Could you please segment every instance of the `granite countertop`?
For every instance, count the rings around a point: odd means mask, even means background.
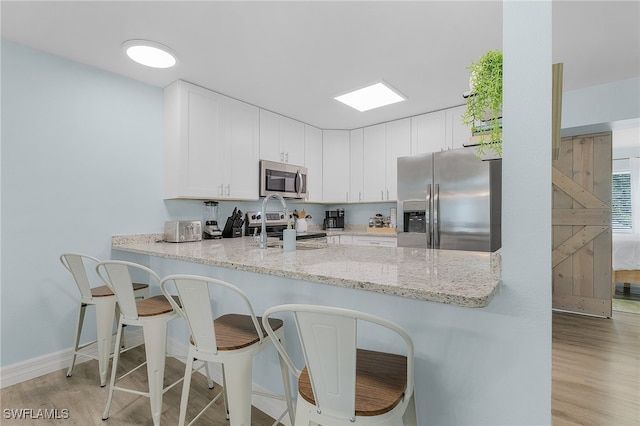
[[[326,239],[297,241],[297,250],[285,253],[278,245],[281,241],[270,238],[268,242],[271,247],[261,250],[251,237],[211,240],[205,240],[201,242],[171,243],[161,242],[162,234],[115,236],[111,239],[113,249],[264,274],[349,288],[366,290],[409,298],[468,307],[487,307],[499,287],[501,269],[500,252],[490,253],[406,248],[377,247],[342,245],[326,245]]]

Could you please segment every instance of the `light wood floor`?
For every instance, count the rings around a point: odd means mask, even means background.
[[[59,409],[68,409],[69,420],[7,420],[2,412],[0,422],[2,426],[18,425],[23,426],[67,425],[98,426],[152,425],[149,402],[148,398],[118,391],[114,393],[108,421],[101,421],[108,393],[108,385],[102,389],[99,385],[97,361],[92,360],[75,366],[72,377],[66,378],[66,369],[5,388],[0,391],[0,403],[2,410],[25,408],[33,409],[34,413],[39,409]],[[196,372],[192,378],[187,415],[187,423],[222,389],[217,385],[210,391],[204,376]],[[161,421],[163,425],[177,425],[178,421],[182,382],[164,393]],[[225,415],[222,397],[200,417],[194,425],[228,425]],[[119,363],[119,375],[124,373],[144,360],[144,345],[123,354]],[[184,363],[172,358],[167,358],[165,373],[165,387],[184,376]],[[143,367],[119,383],[143,391],[147,391],[146,368]],[[264,426],[273,424],[274,420],[254,407],[252,411],[252,425]]]
[[[612,320],[561,313],[553,313],[553,342],[552,418],[555,426],[591,425],[632,426],[640,425],[640,315],[615,312]],[[90,361],[76,366],[72,378],[66,378],[65,371],[56,372],[0,390],[0,408],[69,409],[69,420],[52,420],[16,421],[1,418],[1,425],[83,425],[118,426],[151,424],[148,399],[115,391],[109,420],[105,423],[101,420],[108,389],[98,387],[97,361]],[[221,388],[207,390],[205,378],[196,373],[193,378],[188,420]],[[175,425],[178,418],[181,384],[164,394],[162,424]],[[198,425],[227,425],[221,401],[200,418]],[[166,383],[170,383],[183,375],[183,363],[169,358],[166,369]],[[270,425],[274,420],[254,408],[252,414],[253,425]],[[141,360],[144,354],[140,349],[123,355],[123,366]],[[133,377],[143,388],[147,385],[143,369]]]
[[[554,426],[593,425],[640,426],[640,315],[614,311],[612,320],[564,313],[553,313],[552,342],[552,360],[553,364],[552,383],[552,416]]]

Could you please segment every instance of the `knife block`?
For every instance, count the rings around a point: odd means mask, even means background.
[[[222,232],[222,237],[225,238],[234,238],[241,237],[243,236],[242,227],[234,227],[233,225],[233,221],[230,216],[226,222],[224,228]]]

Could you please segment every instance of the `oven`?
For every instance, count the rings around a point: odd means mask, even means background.
[[[265,226],[267,236],[276,238],[283,239],[283,231],[287,228],[289,220],[285,216],[283,212],[266,212],[265,221],[266,228]],[[257,211],[246,213],[245,228],[245,236],[256,236],[261,234],[261,212]],[[321,238],[326,237],[326,232],[305,232],[296,234],[296,239],[299,240]],[[294,220],[292,216],[290,215],[291,224],[293,225]]]

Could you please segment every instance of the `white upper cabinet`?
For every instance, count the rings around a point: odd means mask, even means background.
[[[349,142],[350,132],[346,130],[323,130],[323,202],[328,203],[343,203],[348,202],[349,180],[349,163],[350,165],[349,151],[350,147]]]
[[[363,201],[367,202],[386,201],[393,201],[397,199],[397,157],[411,154],[411,120],[408,118],[364,128],[363,183]]]
[[[386,186],[385,170],[386,164],[386,126],[384,123],[364,128],[363,178],[363,201],[371,202],[378,201],[384,201]]]
[[[470,139],[472,135],[471,127],[462,123],[461,118],[464,114],[466,110],[466,105],[456,107],[445,110],[447,119],[447,138],[446,138],[448,146],[453,149],[462,147],[470,143]]]
[[[397,158],[411,154],[410,142],[411,140],[411,123],[409,118],[386,123],[386,165],[385,170],[386,182],[386,186],[385,190],[386,200],[397,200]]]
[[[411,118],[411,154],[429,153],[442,150],[446,145],[446,115],[444,110],[417,116]]]
[[[411,154],[427,153],[463,147],[463,144],[468,144],[471,136],[471,129],[460,121],[466,109],[465,105],[461,106],[420,115],[411,118]]]
[[[258,132],[259,116],[257,108],[183,81],[177,81],[164,89],[164,98],[165,198],[228,199],[258,199],[258,170],[259,148]]]
[[[259,112],[257,107],[227,97],[224,102],[223,114],[224,120],[224,155],[220,160],[225,162],[221,166],[223,173],[223,187],[222,198],[254,200],[259,198],[258,184],[259,180]]]
[[[260,109],[260,159],[298,165],[303,165],[305,161],[305,124],[289,118],[266,110]]]
[[[364,131],[362,128],[350,131],[350,139],[349,143],[350,151],[350,175],[348,201],[351,202],[359,202],[363,201],[364,173]]]
[[[322,202],[323,192],[323,145],[322,130],[312,126],[304,125],[305,135],[304,141],[305,143],[305,158],[304,165],[308,170],[307,192],[308,196],[307,201],[312,202]]]

